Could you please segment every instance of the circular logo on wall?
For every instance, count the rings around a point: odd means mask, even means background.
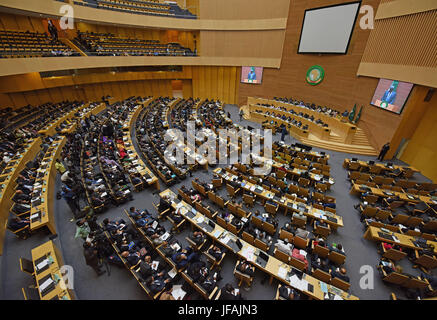
[[[317,65],[314,65],[308,69],[306,76],[306,81],[311,85],[317,85],[321,83],[323,81],[324,77],[324,70],[321,66]]]

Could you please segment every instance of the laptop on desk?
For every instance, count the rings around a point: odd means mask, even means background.
[[[394,237],[390,235],[385,233],[379,232],[378,233],[379,237],[380,237],[387,240],[391,241],[395,240],[392,238]]]
[[[261,265],[264,269],[269,259],[269,256],[265,253],[263,251],[259,251],[258,255],[257,256],[256,263],[260,265]]]
[[[56,286],[56,284],[51,275],[49,275],[45,277],[38,281],[38,286],[42,297],[43,297],[53,290]]]
[[[208,224],[204,222],[202,222],[202,223],[198,225],[208,233],[212,232],[214,229],[215,228],[215,224],[211,221],[209,221]],[[212,227],[211,225],[210,223],[212,223]]]
[[[237,241],[231,240],[228,242],[229,247],[231,247],[234,252],[238,252],[242,249],[243,245],[239,239],[235,240]]]
[[[192,219],[197,215],[195,214],[191,211],[189,211],[185,213],[185,217],[186,216],[190,219]]]
[[[41,211],[39,211],[35,213],[30,216],[31,222],[34,223],[38,221],[41,221]]]
[[[327,216],[326,219],[327,220],[332,222],[337,223],[337,219],[336,218]]]

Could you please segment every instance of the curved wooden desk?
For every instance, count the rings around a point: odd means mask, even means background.
[[[40,150],[41,139],[39,138],[29,141],[23,154],[16,160],[12,159],[3,172],[4,172],[0,177],[2,188],[0,192],[0,206],[1,210],[0,219],[0,254],[2,254],[4,238],[9,216],[9,210],[13,203],[12,198],[15,192],[16,184],[17,186],[16,180],[18,177],[20,172],[24,169],[27,162],[33,160]],[[10,172],[6,173],[5,172],[10,170]]]
[[[55,165],[56,161],[60,156],[63,148],[66,142],[66,137],[61,136],[57,138],[46,152],[42,161],[40,167],[37,171],[37,175],[42,172],[43,176],[35,179],[34,186],[34,193],[36,189],[40,189],[40,194],[41,203],[37,205],[31,205],[30,220],[30,230],[33,231],[45,227],[53,234],[56,234],[56,226],[54,216],[54,204],[55,182],[57,171]],[[38,182],[42,186],[39,188],[35,187]]]

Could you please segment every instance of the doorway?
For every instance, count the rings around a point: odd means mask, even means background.
[[[172,93],[174,98],[183,98],[183,81],[181,80],[172,80],[171,83],[172,89]]]

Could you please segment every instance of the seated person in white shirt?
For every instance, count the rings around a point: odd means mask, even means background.
[[[281,251],[291,256],[292,255],[293,245],[290,243],[289,242],[287,238],[283,240],[279,239],[275,245],[276,248]]]

